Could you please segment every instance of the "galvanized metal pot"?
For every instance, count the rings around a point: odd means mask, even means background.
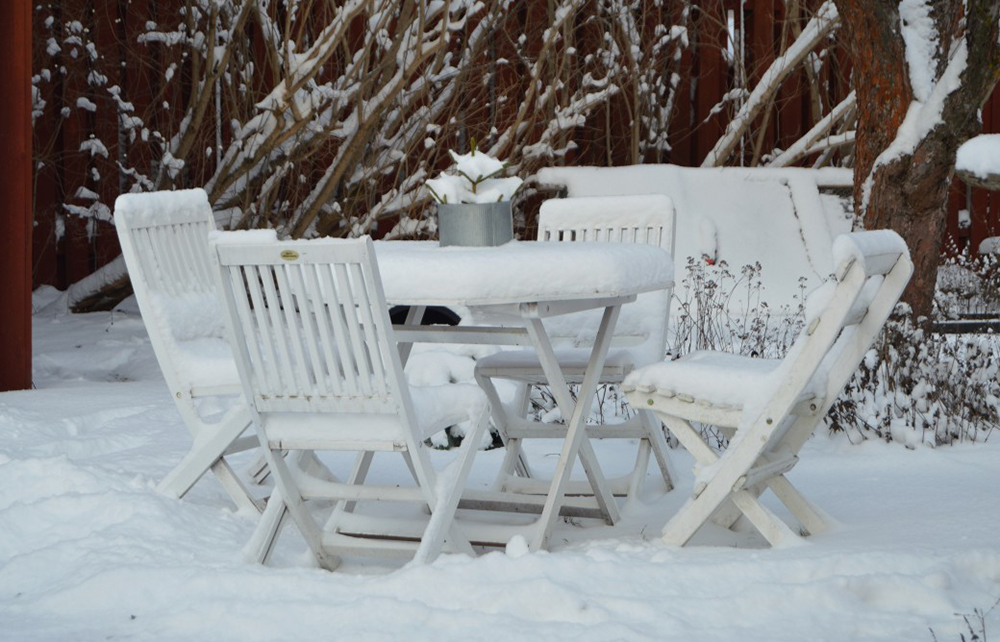
[[[438,226],[440,246],[475,246],[484,247],[501,245],[513,239],[511,205],[510,200],[492,203],[438,204]]]

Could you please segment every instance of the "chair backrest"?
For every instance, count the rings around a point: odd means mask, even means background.
[[[905,289],[913,270],[907,247],[899,235],[889,229],[840,235],[834,242],[833,253],[837,267],[834,277],[808,296],[806,325],[773,376],[775,388],[760,412],[745,412],[744,420],[790,417],[768,438],[771,445],[780,441],[796,453],[817,423],[816,417],[825,416],[873,343]],[[815,391],[814,411],[807,417],[796,417],[789,413],[803,395]]]
[[[604,196],[551,199],[543,202],[540,211],[537,237],[539,241],[584,241],[641,243],[658,246],[673,254],[675,243],[675,212],[671,198],[661,194]]]
[[[203,388],[207,394],[214,388],[229,393],[240,391],[235,366],[226,352],[224,343],[225,331],[221,318],[221,307],[215,294],[215,279],[208,252],[208,235],[215,227],[214,217],[205,192],[200,189],[119,195],[115,205],[115,225],[133,289],[156,356],[168,386],[176,399],[191,396],[193,387]]]
[[[134,287],[144,294],[149,291],[161,292],[173,295],[214,293],[214,279],[207,249],[207,234],[215,228],[214,218],[205,192],[199,189],[168,192],[156,192],[121,195],[117,200],[115,207],[115,223]]]
[[[540,210],[537,237],[539,241],[603,242],[638,243],[658,246],[673,255],[675,243],[675,211],[671,199],[663,194],[604,196],[551,199],[543,202]],[[672,289],[640,294],[634,303],[623,306],[613,341],[615,347],[632,348],[633,363],[638,366],[661,361],[665,354]],[[599,315],[595,312],[575,314],[548,320],[546,325],[556,345],[584,344],[592,340],[599,322]]]
[[[243,240],[245,233],[233,232],[213,234],[221,289],[244,390],[257,412],[331,412],[405,415],[407,422],[413,421],[409,392],[406,386],[370,238],[248,243]]]

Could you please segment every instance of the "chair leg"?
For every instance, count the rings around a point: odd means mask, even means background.
[[[407,451],[403,451],[402,454],[404,461],[413,480],[419,483],[419,479],[415,468],[412,459],[411,454]],[[370,465],[370,459],[369,462]]]
[[[635,464],[629,480],[629,486],[627,492],[627,502],[638,501],[642,491],[649,463],[650,449],[649,441],[641,438]]]
[[[520,448],[520,440],[509,438],[507,434],[508,418],[507,409],[500,399],[498,392],[491,378],[477,372],[475,375],[476,381],[487,397],[493,422],[506,449],[505,456],[494,484],[494,490],[503,491],[506,477],[515,473],[526,477],[530,476],[528,467]],[[524,406],[526,413],[527,399],[529,390],[527,384],[519,384],[515,399],[515,412],[521,413]]]
[[[530,403],[530,397],[531,385],[524,382],[519,382],[515,396],[514,408],[518,417],[527,418],[528,410]],[[520,444],[521,440],[516,440],[517,444],[515,448],[517,457],[514,463],[515,466],[512,472],[523,478],[532,478],[532,473],[525,454]]]
[[[275,490],[269,499],[258,524],[250,540],[244,548],[244,558],[251,563],[267,564],[269,562],[275,546],[288,517],[288,511],[279,491]]]
[[[211,467],[213,473],[226,492],[236,505],[238,510],[243,510],[261,513],[264,509],[264,502],[253,497],[249,490],[225,459],[220,457]]]
[[[358,453],[350,476],[347,483],[351,485],[358,485],[363,484],[369,470],[374,454],[372,451],[363,451]],[[324,527],[324,531],[335,531],[335,525],[341,520],[343,513],[352,513],[356,506],[357,502],[353,501],[338,501],[330,515]],[[409,457],[405,457],[412,473],[413,472],[412,463]]]
[[[329,553],[324,549],[322,542],[322,534],[318,526],[309,513],[300,494],[289,466],[281,451],[269,451],[268,463],[275,478],[277,488],[290,517],[294,520],[307,544],[320,566],[328,570],[335,570],[340,563],[340,558]]]
[[[457,507],[480,442],[488,424],[489,412],[488,406],[484,406],[475,421],[471,432],[467,434],[454,461],[449,465],[449,469],[438,475],[438,489],[428,489],[437,497],[433,504],[431,517],[414,558],[414,562],[419,564],[432,561],[440,552],[447,538],[450,546],[472,553],[471,545],[454,522]],[[445,477],[449,478],[446,483],[442,483]],[[440,488],[444,488],[443,492],[438,494]]]
[[[676,471],[669,453],[669,447],[666,441],[661,423],[652,412],[645,410],[640,410],[641,419],[646,431],[648,444],[653,453],[668,492],[673,490]]]
[[[771,546],[775,547],[802,541],[799,537],[779,518],[771,511],[761,504],[753,494],[746,490],[740,490],[731,495],[732,501],[764,537]]]
[[[768,480],[767,484],[776,495],[795,517],[809,534],[814,535],[819,533],[826,529],[828,525],[821,511],[799,493],[784,475],[778,475]]]
[[[183,497],[211,467],[229,495],[240,508],[252,507],[256,510],[261,510],[237,476],[227,464],[221,467],[213,468],[218,462],[223,461],[222,456],[231,443],[239,437],[251,424],[245,409],[229,415],[217,424],[208,424],[196,435],[190,451],[156,486],[156,491],[175,497]]]

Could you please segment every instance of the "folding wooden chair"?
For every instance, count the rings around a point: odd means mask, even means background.
[[[156,487],[162,493],[181,498],[210,469],[239,508],[262,509],[263,501],[254,498],[224,456],[258,446],[256,435],[240,436],[251,424],[249,411],[240,397],[242,392],[236,367],[225,334],[221,306],[215,293],[215,279],[208,252],[208,234],[216,228],[213,214],[203,189],[121,195],[116,201],[114,221],[131,282],[156,358],[177,408],[194,441],[189,453]],[[198,410],[199,401],[215,397],[233,397],[230,409],[217,419],[207,418]]]
[[[414,556],[415,561],[431,561],[443,548],[472,554],[472,546],[453,520],[462,490],[489,419],[487,398],[474,384],[459,384],[419,388],[406,385],[370,237],[357,240],[329,239],[258,244],[244,242],[245,233],[220,233],[215,236],[219,281],[245,395],[278,490],[268,504],[268,513],[280,510],[296,524],[320,566],[333,570],[342,554]],[[326,480],[298,467],[293,456],[283,457],[284,451],[357,451],[356,465],[347,483]],[[364,483],[374,452],[401,452],[406,458],[416,483],[415,488]],[[430,463],[428,438],[438,430],[467,420],[472,425],[449,468],[438,473]],[[363,515],[355,508],[358,502],[412,502],[429,507],[431,515],[426,527]],[[282,517],[263,520],[251,543],[265,562],[279,533]],[[334,501],[334,509],[323,527],[316,521],[305,502],[314,499]]]
[[[539,216],[538,241],[642,243],[658,246],[673,254],[675,232],[675,213],[671,200],[663,194],[553,199],[543,202]],[[523,492],[546,492],[547,484],[534,479],[521,447],[523,438],[558,436],[558,427],[527,420],[530,385],[545,385],[546,379],[536,352],[522,350],[501,352],[479,360],[475,372],[476,379],[490,398],[494,422],[507,448],[496,489]],[[622,307],[609,353],[600,378],[601,384],[619,384],[632,369],[663,360],[666,353],[666,338],[672,289],[640,294],[636,301]],[[587,427],[590,438],[627,438],[641,440],[635,466],[630,476],[608,481],[614,495],[636,496],[645,477],[651,450],[668,490],[672,488],[672,469],[662,425],[647,409],[633,407],[636,414],[624,423]],[[600,319],[599,311],[590,311],[548,319],[546,324],[567,383],[578,384],[582,382],[595,332]],[[518,384],[513,404],[506,407],[501,403],[493,379],[515,380]],[[589,494],[593,492],[585,482],[573,482],[568,494]]]
[[[631,404],[652,409],[696,459],[694,494],[664,527],[663,538],[668,544],[684,545],[709,519],[729,529],[743,514],[772,546],[798,539],[795,533],[757,499],[769,487],[810,535],[825,529],[823,514],[799,493],[784,476],[795,465],[804,442],[822,420],[876,338],[908,282],[913,269],[905,243],[895,232],[883,230],[842,235],[834,241],[835,276],[808,297],[806,326],[783,360],[767,360],[706,351],[696,352],[681,359],[649,366],[631,373],[622,385]],[[720,457],[691,425],[691,421],[718,426],[731,440]]]

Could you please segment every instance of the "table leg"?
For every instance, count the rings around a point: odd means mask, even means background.
[[[408,310],[404,323],[407,325],[419,325],[426,310],[426,306],[411,306]],[[413,344],[409,342],[400,342],[398,345],[401,365],[405,367],[412,348]]]
[[[620,517],[616,503],[599,466],[592,446],[586,436],[585,424],[588,407],[586,403],[575,404],[540,318],[525,316],[526,327],[539,356],[540,362],[560,411],[567,422],[567,433],[547,498],[539,522],[539,531],[529,546],[531,550],[545,549],[564,499],[574,461],[578,453],[600,508],[609,523],[614,524]],[[580,400],[590,400],[595,393],[610,345],[612,334],[610,330],[615,326],[620,310],[620,305],[611,305],[605,309],[579,395]]]

